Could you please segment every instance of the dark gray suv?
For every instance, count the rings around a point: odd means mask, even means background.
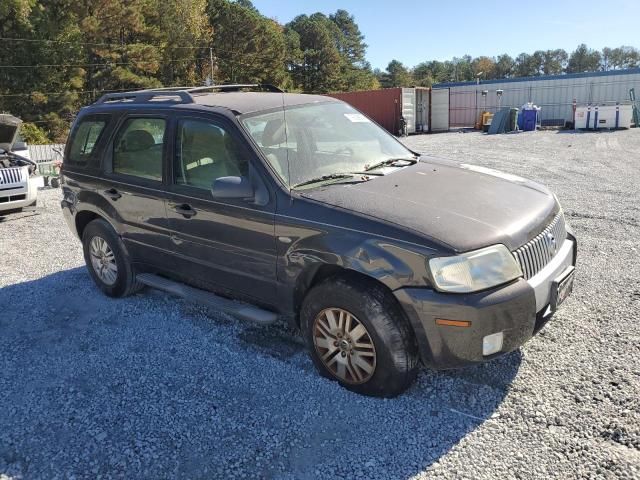
[[[247,320],[266,324],[281,316],[302,333],[318,371],[356,392],[382,396],[396,396],[412,383],[420,363],[436,369],[453,368],[488,360],[517,348],[537,332],[572,291],[577,241],[568,228],[556,197],[545,187],[519,177],[484,168],[452,162],[414,153],[351,106],[329,97],[284,93],[271,86],[232,85],[228,86],[154,90],[107,95],[80,111],[69,137],[63,167],[63,213],[70,227],[82,241],[88,270],[99,288],[109,296],[125,296],[147,285],[219,308]]]

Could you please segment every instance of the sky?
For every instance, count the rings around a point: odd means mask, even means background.
[[[484,55],[493,57],[506,52],[514,57],[523,52],[532,53],[536,50],[563,48],[569,52],[582,42],[595,49],[628,45],[640,48],[640,0],[543,0],[512,2],[491,0],[475,1],[470,0],[403,2],[384,0],[253,0],[254,5],[267,17],[274,18],[283,24],[302,13],[310,14],[318,11],[328,14],[344,8],[354,16],[368,45],[367,58],[374,68],[384,68],[394,58],[410,67],[426,60],[446,60],[468,54],[474,57]]]

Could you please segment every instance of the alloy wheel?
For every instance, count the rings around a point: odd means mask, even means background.
[[[91,239],[90,246],[90,254],[92,266],[95,272],[103,283],[110,286],[114,285],[117,279],[118,269],[114,253],[105,240],[101,236],[96,236]]]
[[[313,328],[313,337],[316,350],[325,367],[336,377],[343,382],[351,384],[359,384],[364,383],[372,377],[376,366],[376,354],[373,342],[364,325],[352,314],[342,308],[328,308],[323,310],[315,317]]]

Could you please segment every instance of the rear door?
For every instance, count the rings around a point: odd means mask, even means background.
[[[170,113],[150,112],[124,116],[110,141],[103,163],[104,177],[98,191],[111,207],[111,211],[120,234],[134,261],[162,265],[171,253],[165,205],[167,191],[166,182],[170,132],[172,128]]]
[[[275,302],[276,282],[276,257],[274,225],[275,197],[266,190],[266,183],[255,168],[258,160],[234,124],[223,116],[180,114],[177,119],[174,145],[171,192],[166,205],[173,248],[185,274],[193,282],[235,297],[253,299],[269,304]],[[253,199],[214,199],[211,193],[212,184],[218,178],[228,176],[247,176],[266,193],[265,200],[258,202]]]

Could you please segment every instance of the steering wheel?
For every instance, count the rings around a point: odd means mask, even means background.
[[[337,150],[337,151],[334,152],[337,154],[342,154],[350,156],[354,156],[354,150],[350,147],[347,146]]]

